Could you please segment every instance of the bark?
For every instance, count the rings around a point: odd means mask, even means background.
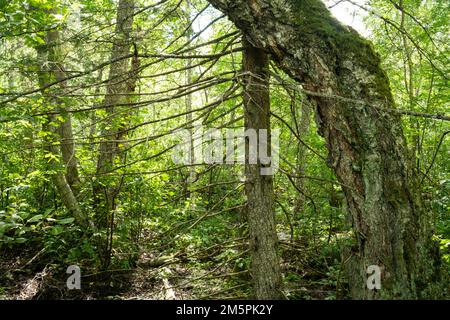
[[[277,239],[273,201],[273,181],[271,175],[261,176],[262,163],[248,164],[248,153],[249,147],[247,142],[247,159],[245,167],[246,182],[245,189],[247,200],[247,219],[249,230],[251,262],[251,272],[254,289],[254,295],[256,299],[279,299],[283,297],[281,289],[281,275],[279,259],[277,253]],[[245,129],[264,129],[270,131],[270,104],[268,66],[269,60],[267,54],[263,51],[254,47],[245,41],[244,62],[244,71],[251,74],[245,80],[244,100],[245,112]]]
[[[60,148],[63,160],[66,167],[66,179],[69,185],[73,191],[75,195],[79,193],[80,186],[81,182],[79,177],[78,168],[78,160],[75,154],[75,147],[74,143],[72,125],[72,121],[70,113],[64,113],[65,120],[61,124],[58,131],[61,138],[61,144]]]
[[[62,81],[54,92],[44,91],[45,103],[51,107],[55,106],[57,111],[65,118],[61,121],[53,115],[47,117],[43,130],[49,134],[44,137],[46,145],[46,150],[49,154],[54,155],[57,159],[62,155],[63,164],[58,160],[50,158],[49,161],[50,170],[53,171],[52,176],[52,180],[61,198],[62,203],[73,216],[79,225],[88,225],[88,218],[83,213],[79,205],[75,195],[80,183],[77,166],[77,160],[75,156],[75,152],[72,129],[71,117],[58,95],[64,92],[65,85]],[[45,87],[48,83],[52,83],[56,80],[60,81],[65,78],[64,70],[60,49],[61,38],[58,30],[54,30],[47,32],[46,43],[43,47],[38,48],[38,54],[42,61],[41,72],[39,78],[40,86]],[[60,141],[60,149],[55,143],[55,139]]]
[[[380,61],[370,44],[351,29],[343,26],[332,17],[322,2],[318,0],[295,0],[279,1],[257,0],[209,0],[213,5],[225,13],[244,33],[248,41],[255,46],[268,52],[278,65],[310,91],[309,99],[317,105],[317,117],[321,135],[325,138],[329,152],[329,164],[334,170],[339,180],[343,184],[349,211],[351,215],[356,243],[354,257],[349,264],[349,280],[353,298],[415,298],[435,294],[437,289],[433,286],[439,280],[436,253],[428,224],[431,219],[421,205],[420,200],[410,187],[410,171],[407,166],[405,143],[399,117],[393,113],[381,112],[374,107],[395,108],[387,76],[380,67]],[[369,265],[379,265],[382,270],[382,289],[378,291],[369,290],[366,285],[366,270]]]
[[[81,181],[80,181],[78,169],[78,161],[75,154],[75,146],[73,137],[72,120],[71,115],[66,108],[59,107],[58,110],[64,119],[60,124],[58,129],[58,133],[61,138],[60,150],[64,163],[66,171],[66,179],[75,195],[78,193]],[[61,41],[60,32],[56,30],[47,32],[47,41],[49,48],[49,60],[51,72],[53,73],[54,80],[60,81],[59,89],[63,94],[65,91],[65,82],[61,81],[67,77],[63,65],[61,61],[62,57],[61,57],[58,49]]]

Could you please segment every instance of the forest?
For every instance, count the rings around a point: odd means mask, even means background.
[[[0,300],[450,300],[450,179],[449,0],[0,0]]]

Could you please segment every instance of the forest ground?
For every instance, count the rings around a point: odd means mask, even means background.
[[[143,250],[135,267],[121,270],[109,270],[102,272],[97,271],[82,273],[82,290],[68,290],[66,286],[68,275],[64,266],[59,263],[57,258],[46,255],[37,244],[21,250],[4,248],[0,254],[3,258],[0,262],[0,298],[7,300],[43,299],[124,300],[180,300],[203,299],[246,299],[251,291],[249,274],[241,264],[236,263],[236,256],[229,260],[220,258],[221,247],[198,253],[197,257],[190,257],[185,254],[179,253],[171,257],[161,256],[161,252]],[[302,241],[280,241],[280,249],[282,256],[282,269],[285,276],[285,291],[288,299],[328,299],[345,298],[346,291],[345,284],[340,284],[330,279],[330,273],[322,271],[327,269],[328,265],[333,263],[333,257],[317,259],[321,255],[315,255],[318,249],[307,248]],[[239,247],[247,244],[243,242],[233,243]]]

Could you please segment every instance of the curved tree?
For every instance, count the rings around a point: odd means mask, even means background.
[[[64,93],[66,83],[63,81],[66,77],[61,49],[61,35],[59,30],[50,30],[46,32],[45,43],[36,48],[40,62],[39,85],[43,87],[56,81],[61,83],[53,90],[42,90],[44,98],[44,104],[50,107],[56,105],[55,109],[63,115],[62,120],[58,120],[54,114],[48,116],[43,126],[43,130],[48,133],[45,137],[46,146],[45,150],[57,158],[49,160],[50,168],[54,171],[51,176],[54,184],[60,195],[63,204],[76,220],[79,225],[88,225],[88,218],[82,211],[76,198],[80,184],[80,180],[78,170],[78,161],[76,157],[72,128],[72,118],[60,96]],[[62,158],[62,163],[58,160],[60,155]],[[54,139],[60,140],[59,143],[55,143]]]
[[[350,287],[353,298],[418,298],[428,296],[439,276],[436,266],[438,255],[432,242],[429,224],[430,219],[422,206],[418,195],[412,190],[406,148],[399,116],[388,110],[395,107],[387,76],[380,66],[380,60],[369,42],[361,37],[353,30],[342,25],[330,15],[329,11],[320,0],[232,0],[208,0],[217,8],[226,14],[244,34],[247,40],[255,47],[266,51],[281,68],[300,83],[310,99],[317,107],[317,117],[321,135],[325,138],[329,152],[329,165],[334,171],[343,186],[352,220],[356,242],[351,259],[347,259]],[[372,265],[378,265],[382,271],[382,289],[378,291],[369,290],[366,285],[367,268]]]

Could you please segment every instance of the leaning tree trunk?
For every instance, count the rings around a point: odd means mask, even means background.
[[[277,237],[275,225],[275,218],[273,204],[273,181],[271,175],[261,175],[262,165],[259,160],[257,164],[250,164],[249,159],[249,153],[250,147],[247,141],[245,173],[246,179],[245,190],[247,198],[247,218],[250,240],[251,272],[254,289],[254,295],[256,299],[279,299],[283,297],[281,289],[281,275],[279,259],[277,253]],[[244,92],[245,118],[245,130],[267,130],[270,140],[270,105],[268,69],[269,59],[264,51],[253,47],[250,43],[245,42],[243,69],[247,73]],[[266,141],[269,149],[271,141]]]
[[[317,112],[321,136],[325,138],[329,152],[329,164],[334,170],[344,189],[357,243],[349,274],[350,288],[354,298],[368,299],[387,298],[418,298],[429,294],[439,277],[434,263],[438,257],[431,241],[429,224],[430,218],[422,207],[419,198],[410,187],[410,172],[407,167],[405,143],[399,117],[380,109],[395,108],[387,76],[380,66],[380,60],[369,43],[352,30],[343,26],[333,18],[320,0],[293,0],[279,1],[257,0],[208,0],[225,14],[243,31],[249,42],[269,53],[281,68],[302,84],[309,97],[317,106]],[[366,270],[371,265],[378,265],[382,271],[382,289],[378,291],[369,290],[366,285]]]
[[[73,216],[78,224],[86,226],[89,224],[88,218],[82,211],[75,196],[80,182],[78,172],[73,139],[71,116],[67,109],[63,107],[60,95],[64,93],[65,85],[63,81],[65,77],[64,68],[61,61],[60,45],[61,41],[59,30],[53,30],[47,32],[45,45],[37,48],[38,56],[42,59],[39,80],[40,87],[44,87],[50,83],[57,81],[61,82],[52,93],[49,89],[42,91],[45,98],[45,103],[50,106],[56,105],[56,111],[60,113],[64,118],[61,122],[54,114],[48,116],[43,126],[43,131],[50,133],[44,137],[46,145],[46,151],[55,157],[49,158],[49,164],[52,175],[52,180],[61,198],[62,203]],[[58,162],[61,155],[64,163]],[[54,139],[61,140],[56,144]]]
[[[60,124],[58,128],[58,132],[61,138],[60,150],[65,166],[66,171],[65,176],[68,183],[75,195],[79,192],[81,182],[79,177],[78,166],[78,160],[75,153],[75,145],[73,136],[72,121],[72,114],[65,108],[59,108],[60,115],[65,119]],[[47,34],[48,41],[50,46],[56,46],[49,49],[56,54],[54,54],[55,61],[50,62],[51,64],[50,68],[51,68],[55,80],[60,82],[61,93],[65,93],[65,83],[63,79],[67,78],[63,65],[58,59],[62,58],[56,53],[61,41],[59,31],[49,31]]]
[[[75,145],[73,136],[72,121],[72,116],[68,109],[59,107],[57,111],[60,112],[60,115],[63,119],[57,128],[58,134],[61,138],[60,150],[65,167],[66,172],[65,175],[67,181],[75,196],[79,191],[80,185],[81,183],[78,170],[78,160],[75,153]],[[66,89],[66,82],[62,81],[67,77],[62,60],[63,58],[61,51],[61,35],[59,30],[49,30],[46,35],[46,43],[44,51],[48,56],[48,63],[47,70],[49,72],[46,76],[48,81],[57,81],[60,83],[57,87],[58,92],[57,96],[65,93]],[[61,105],[60,98],[58,98],[58,104]],[[56,12],[54,8],[52,12]]]

